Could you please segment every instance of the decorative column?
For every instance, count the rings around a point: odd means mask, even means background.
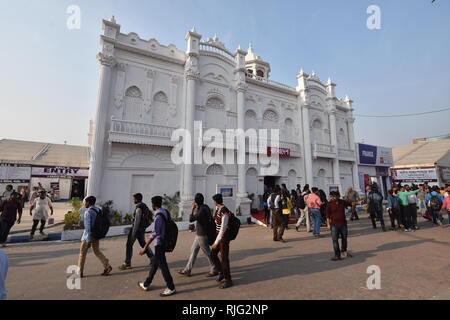
[[[116,64],[114,56],[114,45],[108,41],[108,38],[113,39],[120,30],[120,25],[117,25],[114,17],[109,20],[103,20],[104,38],[101,40],[102,50],[96,57],[100,63],[100,75],[98,95],[95,121],[91,151],[88,185],[87,192],[87,196],[95,196],[100,203],[100,196],[101,182],[103,175],[103,169],[104,155],[106,151],[107,139],[108,118],[107,118],[110,100],[110,96],[112,73],[113,69]]]
[[[336,123],[336,112],[333,108],[329,113],[330,128],[331,142],[332,145],[335,149],[335,157],[333,160],[333,178],[334,184],[336,184],[340,185],[341,181],[340,176],[339,157],[338,148],[337,136]]]
[[[245,130],[245,93],[247,89],[247,85],[245,83],[245,58],[246,52],[239,47],[236,52],[236,67],[235,72],[237,80],[236,88],[237,98],[237,128],[242,130],[242,134]],[[244,217],[250,217],[250,207],[251,201],[248,196],[246,189],[246,160],[243,164],[238,162],[238,183],[236,205],[237,211]],[[242,145],[241,140],[238,138],[237,153],[237,159],[246,159],[246,153],[245,138]]]
[[[199,77],[198,64],[199,44],[201,37],[194,28],[190,31],[189,31],[185,38],[188,43],[188,48],[187,53],[188,57],[185,66],[186,87],[185,114],[184,128],[190,133],[191,137],[189,142],[191,146],[191,153],[184,156],[187,161],[183,166],[183,181],[181,195],[180,209],[182,212],[183,220],[187,220],[191,209],[192,202],[194,199],[193,183],[194,168],[193,163],[194,131],[195,109],[196,84]]]
[[[352,167],[353,189],[360,192],[359,176],[358,161],[359,156],[357,153],[357,149],[355,144],[354,127],[355,118],[353,118],[353,111],[352,104],[353,102],[347,95],[344,100],[345,105],[347,106],[349,118],[347,118],[347,125],[349,137],[350,149],[354,151],[354,156],[355,158]]]
[[[299,93],[298,103],[301,109],[301,112],[303,135],[304,161],[305,165],[305,183],[312,187],[314,183],[313,176],[312,155],[311,140],[310,121],[308,95],[308,90],[307,79],[308,75],[302,69],[297,77],[298,83],[297,90]]]

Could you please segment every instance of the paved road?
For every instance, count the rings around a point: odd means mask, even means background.
[[[351,222],[349,243],[353,258],[337,262],[331,262],[332,246],[329,232],[324,232],[325,238],[316,239],[305,232],[298,233],[293,229],[288,230],[285,236],[287,243],[272,242],[271,230],[258,226],[243,226],[238,237],[231,245],[231,268],[235,286],[225,290],[218,289],[215,281],[204,277],[208,269],[205,258],[200,254],[193,276],[189,278],[180,277],[175,270],[182,268],[186,262],[193,236],[191,232],[180,232],[178,247],[174,253],[168,254],[168,261],[179,293],[169,299],[354,299],[450,299],[450,228],[433,227],[427,222],[420,222],[422,229],[414,233],[373,230],[368,219],[364,217],[361,221]],[[79,243],[49,242],[11,245],[4,249],[9,256],[11,265],[7,283],[10,299],[160,299],[159,294],[165,287],[159,271],[152,286],[155,291],[143,292],[138,289],[136,283],[145,278],[148,270],[146,257],[135,256],[134,263],[137,268],[122,272],[116,268],[123,262],[125,237],[118,237],[102,241],[101,247],[115,268],[109,277],[99,277],[102,267],[91,251],[89,254],[81,290],[68,290],[66,286],[66,268],[77,261]],[[366,284],[368,276],[366,267],[377,264],[381,269],[381,290],[368,290]]]

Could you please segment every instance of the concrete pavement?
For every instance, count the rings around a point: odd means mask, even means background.
[[[363,213],[361,221],[349,222],[349,248],[355,257],[336,262],[330,261],[332,254],[332,244],[329,232],[322,229],[324,238],[316,239],[304,231],[297,233],[293,227],[285,232],[287,243],[273,242],[271,230],[255,225],[243,226],[238,237],[231,245],[231,271],[235,286],[225,290],[218,289],[215,280],[205,278],[208,268],[206,258],[200,253],[191,278],[186,278],[177,274],[177,270],[184,267],[188,257],[194,234],[189,232],[180,232],[177,248],[174,253],[167,254],[169,266],[179,294],[165,299],[215,299],[226,300],[241,299],[246,300],[281,299],[450,299],[450,228],[432,227],[431,223],[420,220],[421,230],[414,233],[374,230],[367,215]],[[120,272],[117,267],[123,262],[125,251],[125,236],[103,240],[100,247],[115,269],[109,277],[100,277],[102,267],[92,252],[88,254],[84,278],[81,283],[81,290],[69,290],[66,285],[68,266],[77,263],[80,242],[48,242],[11,245],[4,249],[10,260],[10,269],[7,281],[8,299],[160,299],[159,294],[165,287],[160,271],[158,271],[150,292],[143,292],[135,285],[146,278],[148,270],[148,259],[137,255],[138,244],[135,244],[134,269]],[[375,264],[381,268],[381,290],[369,290],[366,285],[368,277],[367,268]]]

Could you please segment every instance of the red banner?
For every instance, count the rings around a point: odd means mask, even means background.
[[[277,154],[281,157],[290,157],[290,149],[286,148],[282,148],[268,147],[267,150],[267,155],[270,156],[273,154]]]

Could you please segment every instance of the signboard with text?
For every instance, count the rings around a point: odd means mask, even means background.
[[[437,182],[437,174],[435,168],[422,168],[418,169],[391,169],[393,181],[404,182]]]
[[[363,165],[384,166],[389,167],[393,165],[393,160],[392,149],[390,148],[381,147],[358,143],[358,156],[359,164]]]
[[[270,156],[273,154],[278,154],[280,158],[281,157],[290,157],[290,149],[286,148],[282,148],[268,147],[267,150],[267,155]]]
[[[5,183],[24,183],[29,181],[31,176],[31,166],[27,165],[13,164],[0,164],[0,182]]]
[[[65,178],[87,178],[89,173],[89,169],[84,168],[62,167],[32,167],[31,174],[32,177],[47,177],[52,178],[56,177]]]

